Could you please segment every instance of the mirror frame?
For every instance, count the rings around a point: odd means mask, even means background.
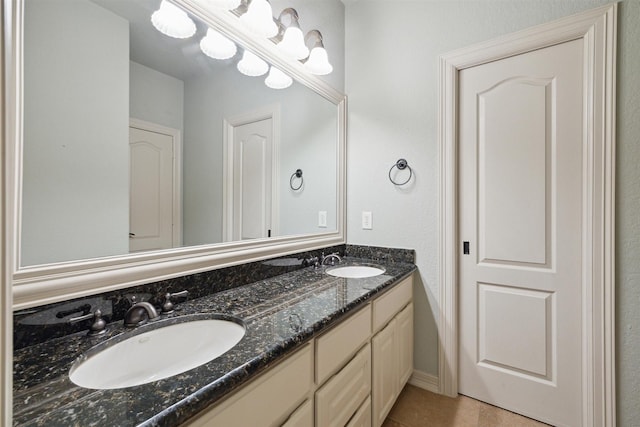
[[[337,230],[330,232],[289,236],[177,248],[143,253],[23,267],[19,266],[21,219],[23,94],[22,89],[23,13],[25,0],[4,0],[5,20],[4,31],[5,41],[5,142],[7,181],[7,235],[10,247],[9,262],[13,293],[13,309],[16,310],[85,296],[249,262],[346,243],[346,189],[345,185],[346,165],[346,95],[336,90],[319,78],[307,72],[300,62],[292,62],[277,50],[275,44],[266,39],[256,39],[239,25],[237,17],[229,11],[209,10],[195,0],[171,0],[242,47],[249,49],[263,59],[280,68],[302,84],[336,105],[338,121],[336,154],[337,176],[336,184]]]

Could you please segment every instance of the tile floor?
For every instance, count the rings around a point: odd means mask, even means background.
[[[542,427],[547,425],[519,415],[464,396],[456,398],[451,398],[429,392],[408,384],[403,390],[384,423],[383,427],[486,427]]]

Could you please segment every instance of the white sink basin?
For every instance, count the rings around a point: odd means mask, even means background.
[[[383,274],[385,271],[385,269],[381,267],[360,265],[355,265],[353,266],[348,266],[336,267],[327,269],[326,273],[333,276],[337,277],[348,278],[364,278],[377,276]]]
[[[245,334],[245,327],[233,321],[216,319],[186,321],[165,326],[150,324],[158,327],[126,339],[103,349],[95,348],[89,351],[89,355],[83,355],[75,362],[70,371],[69,376],[72,382],[82,387],[94,389],[114,389],[135,386],[170,377],[204,364],[220,356],[235,346]]]

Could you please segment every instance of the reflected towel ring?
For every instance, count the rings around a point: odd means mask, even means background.
[[[297,169],[291,176],[290,181],[290,188],[295,191],[296,191],[301,189],[304,183],[303,175],[303,171],[301,169]],[[295,178],[299,178],[300,180],[300,184],[296,187],[295,188],[293,182]]]
[[[411,180],[412,176],[412,170],[411,168],[406,160],[401,158],[390,168],[388,175],[390,180],[394,185],[401,186],[406,184]],[[394,168],[396,168],[399,170],[409,169],[409,177],[404,181],[399,183],[399,182],[394,181],[394,180],[391,176],[391,174]]]

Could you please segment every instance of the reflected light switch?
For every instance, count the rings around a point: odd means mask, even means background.
[[[327,227],[327,211],[319,211],[318,216],[318,227],[325,228]]]
[[[373,229],[372,228],[372,212],[368,211],[363,211],[362,214],[362,229],[369,230]]]

